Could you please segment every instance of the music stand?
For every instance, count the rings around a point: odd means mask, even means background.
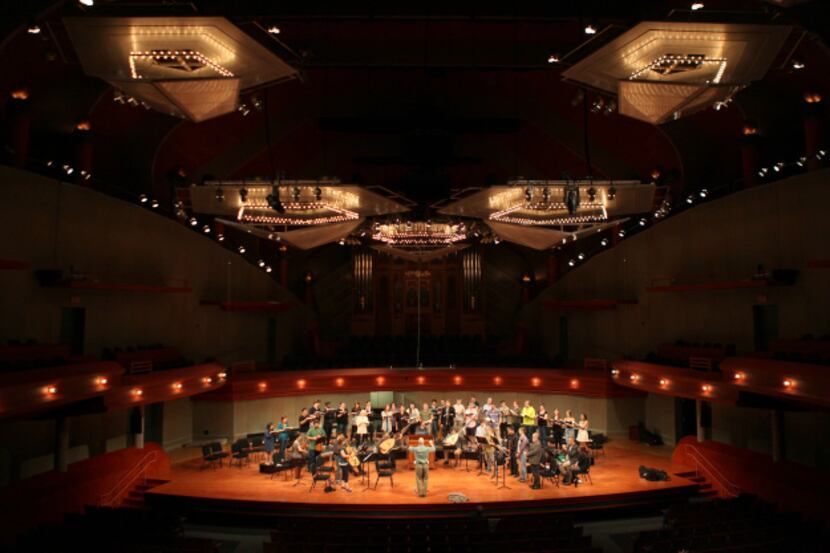
[[[494,461],[495,479],[496,489],[511,489],[506,483],[507,469],[509,462],[509,453],[505,454],[502,451],[503,457],[503,462],[499,465],[498,460],[498,454],[496,454]],[[502,483],[503,484],[499,485],[499,466],[503,469],[501,471],[502,475]]]
[[[371,463],[376,453],[371,451],[361,460],[362,476],[362,481],[364,485],[364,489],[361,491],[371,490]]]

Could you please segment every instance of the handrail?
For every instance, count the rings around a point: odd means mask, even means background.
[[[125,493],[142,477],[146,481],[147,471],[152,464],[156,462],[158,455],[158,451],[154,450],[147,453],[138,463],[123,476],[110,492],[101,495],[99,499],[99,506],[116,506],[119,498]]]
[[[727,496],[734,497],[738,496],[742,490],[739,486],[733,483],[714,467],[711,461],[706,458],[698,449],[689,444],[682,444],[678,447],[683,451],[687,451],[694,461],[696,465],[695,472],[699,475],[701,465],[705,465],[705,469],[709,472],[711,477],[723,488]]]

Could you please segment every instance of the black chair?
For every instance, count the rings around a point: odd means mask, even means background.
[[[223,450],[223,448],[220,442],[214,442],[210,444],[212,454],[218,456],[220,460],[220,467],[222,464],[222,459],[229,457],[229,453]]]
[[[202,447],[203,459],[203,463],[200,470],[211,466],[214,468],[221,466],[223,457],[214,453],[211,445],[206,445]]]
[[[594,433],[589,430],[589,436],[591,440],[588,446],[592,453],[595,459],[598,453],[606,454],[604,447],[608,437],[601,433]]]
[[[375,460],[376,472],[376,480],[374,488],[376,490],[381,477],[389,478],[391,487],[394,487],[394,481],[393,477],[395,470],[395,466],[394,459],[390,456],[391,463],[382,463],[379,458]]]
[[[238,461],[238,464],[241,469],[244,460],[245,463],[249,462],[248,439],[242,438],[233,443],[231,447],[231,452],[229,466],[230,468],[232,466],[234,461]]]
[[[334,468],[325,466],[326,459],[318,456],[315,461],[314,470],[312,474],[312,482],[309,490],[309,494],[315,488],[318,482],[328,482],[332,479]]]

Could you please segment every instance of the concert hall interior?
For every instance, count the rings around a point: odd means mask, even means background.
[[[823,0],[643,0],[343,2],[177,0],[30,0],[4,3],[0,13],[0,487],[0,552],[325,553],[519,553],[821,552],[830,550],[830,244],[822,210],[830,207],[828,99],[830,92],[830,2]]]

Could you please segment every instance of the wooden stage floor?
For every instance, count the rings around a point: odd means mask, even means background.
[[[481,507],[489,512],[522,508],[543,508],[547,510],[575,510],[613,508],[642,505],[654,505],[696,494],[698,484],[672,474],[669,482],[649,482],[638,477],[638,466],[643,465],[664,469],[671,474],[671,462],[663,456],[650,454],[645,447],[616,447],[609,444],[605,455],[600,455],[591,472],[593,483],[556,487],[546,480],[541,490],[535,490],[511,477],[506,478],[509,489],[498,489],[489,475],[479,476],[473,460],[468,473],[462,460],[458,468],[445,468],[440,461],[430,469],[428,497],[420,498],[414,492],[414,471],[406,468],[405,461],[400,461],[392,487],[387,478],[382,478],[377,489],[365,489],[360,477],[352,476],[350,483],[354,491],[350,494],[338,488],[335,493],[325,493],[321,483],[310,493],[311,477],[304,469],[301,484],[294,486],[293,475],[287,482],[281,473],[273,477],[259,473],[259,464],[253,461],[248,466],[201,470],[201,459],[173,465],[171,481],[148,491],[145,497],[150,505],[192,511],[273,514],[286,511],[347,514],[352,512],[405,515],[423,511],[467,511]],[[450,502],[447,495],[453,492],[461,492],[469,498],[469,503],[455,504]],[[376,478],[372,470],[372,485]]]

